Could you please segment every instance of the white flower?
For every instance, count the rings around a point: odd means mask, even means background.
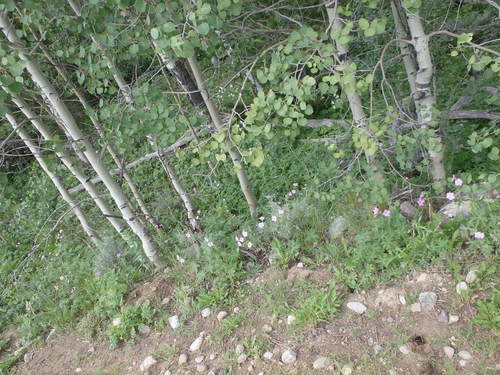
[[[278,212],[279,215],[283,215],[284,214],[284,210],[283,209],[279,209]]]
[[[208,247],[213,247],[214,245],[210,240],[207,244]]]
[[[298,187],[300,185],[298,183],[294,183],[292,184],[294,187]]]
[[[60,276],[59,278],[62,282],[63,280],[64,282],[65,278],[64,276]]]
[[[274,223],[275,222],[277,221],[277,217],[276,216],[272,216],[271,219]]]
[[[248,232],[244,231],[242,233],[243,237],[247,238],[246,237],[248,236]]]
[[[296,194],[296,190],[294,188],[291,192],[292,196],[294,194]]]
[[[252,248],[253,244],[250,242],[248,242],[247,246],[249,249]]]
[[[262,229],[263,227],[264,229],[265,223],[264,222],[260,222],[259,224],[258,222],[258,227]]]
[[[191,234],[190,233],[186,233],[186,236],[187,238],[191,238]]]
[[[265,219],[266,218],[262,216],[258,218],[260,219],[258,220],[264,221]]]
[[[178,255],[176,255],[176,259],[181,263],[184,263],[185,261],[186,260]]]

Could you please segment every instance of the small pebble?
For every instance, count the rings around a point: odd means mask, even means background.
[[[472,359],[472,354],[471,356],[470,352],[463,350],[458,352],[458,356],[462,359],[467,361]]]
[[[236,314],[240,313],[241,309],[239,307],[235,307],[233,310],[234,313]]]
[[[456,286],[456,291],[459,295],[460,294],[464,291],[468,290],[468,286],[466,282],[462,281],[463,282],[459,282]]]
[[[179,319],[178,315],[175,315],[168,318],[168,321],[172,329],[177,329],[180,325]]]
[[[291,325],[296,319],[297,318],[293,315],[288,315],[287,320],[287,325]]]
[[[282,354],[281,359],[283,363],[288,364],[294,363],[296,361],[297,355],[293,350],[289,349],[286,349]]]
[[[297,268],[304,268],[304,263],[300,262],[297,264]]]
[[[206,308],[201,311],[201,315],[204,319],[205,318],[209,317],[211,313],[211,309],[210,308]]]
[[[363,314],[367,309],[365,305],[359,302],[350,302],[348,303],[347,304],[347,308],[348,308],[358,314]]]
[[[202,361],[206,358],[203,356],[199,356],[195,358],[195,362],[198,363],[204,362]]]
[[[332,361],[327,357],[318,357],[313,363],[313,368],[315,369],[319,369],[327,367],[331,365],[332,363]]]
[[[267,360],[271,360],[273,357],[273,353],[268,351],[263,354],[263,358]]]
[[[199,350],[203,342],[203,337],[201,336],[194,340],[190,346],[189,350],[193,352]]]
[[[451,315],[449,316],[449,320],[448,324],[452,324],[458,322],[459,320],[459,316],[457,315]]]
[[[459,364],[461,367],[465,367],[467,363],[467,361],[462,359],[463,360],[459,360]]]
[[[184,353],[180,355],[178,361],[179,365],[181,365],[187,363],[188,359],[188,355]]]
[[[381,345],[377,344],[376,343],[373,347],[373,349],[376,355],[381,351],[383,350],[383,347]]]
[[[262,330],[264,333],[268,333],[272,332],[273,329],[271,325],[267,324],[265,324],[262,326]]]
[[[445,346],[444,348],[443,346],[443,350],[445,354],[448,358],[452,358],[453,357],[455,352],[454,348],[453,348],[449,346]]]
[[[419,302],[411,304],[410,308],[411,312],[417,313],[415,312],[420,312],[422,311],[421,304]]]
[[[445,311],[443,310],[439,313],[438,317],[438,321],[445,324],[449,323],[449,314]]]
[[[400,346],[399,349],[400,352],[405,355],[409,354],[411,352],[409,348],[407,347],[409,346],[404,345],[402,346]]]
[[[399,297],[398,297],[400,302],[402,305],[406,305],[406,299],[404,295],[399,295]]]
[[[341,370],[342,375],[351,375],[353,370],[352,369],[350,366],[346,365],[344,365]]]
[[[432,311],[437,301],[437,294],[433,292],[423,292],[419,294],[419,300],[422,310],[428,312]]]
[[[217,320],[220,321],[227,317],[228,315],[229,314],[225,311],[220,311],[217,316]]]
[[[477,271],[475,270],[470,270],[466,276],[466,280],[465,278],[466,283],[474,283],[477,279]]]
[[[151,367],[157,363],[157,360],[152,357],[153,356],[149,356],[144,359],[145,360],[141,363],[140,368],[141,372],[147,372]]]
[[[235,349],[236,353],[239,354],[243,353],[245,349],[243,345],[239,344],[238,344]]]
[[[237,361],[240,364],[244,363],[247,359],[248,358],[246,354],[243,353],[239,355]]]

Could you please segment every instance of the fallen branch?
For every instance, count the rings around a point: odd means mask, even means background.
[[[489,110],[464,110],[462,111],[457,111],[449,112],[444,115],[445,119],[451,120],[460,119],[484,119],[496,121],[500,121],[500,113],[493,112]]]
[[[343,127],[347,127],[349,126],[349,122],[344,120],[330,119],[309,119],[305,125],[302,127],[311,128],[332,127],[336,125]]]

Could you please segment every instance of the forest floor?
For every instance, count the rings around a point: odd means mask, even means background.
[[[321,269],[314,269],[298,264],[287,270],[268,269],[241,285],[243,292],[235,305],[226,307],[227,316],[219,310],[198,312],[185,321],[181,318],[179,327],[174,330],[167,324],[160,329],[147,329],[134,343],[123,343],[112,349],[104,339],[89,339],[75,333],[65,332],[51,334],[42,344],[26,353],[13,372],[18,375],[43,375],[74,374],[103,375],[148,374],[152,375],[211,374],[222,375],[265,374],[483,374],[492,374],[500,372],[500,363],[498,359],[498,337],[494,330],[482,329],[471,322],[475,312],[472,302],[480,297],[481,289],[474,287],[474,274],[467,275],[468,290],[459,294],[448,270],[432,268],[412,273],[392,284],[359,293],[343,294],[342,299],[326,298],[313,301],[300,299],[304,291],[315,287],[322,296],[325,285],[331,283],[332,275]],[[167,277],[158,277],[141,285],[128,295],[127,304],[138,304],[147,300],[161,304],[169,315],[175,312],[171,296],[172,290]],[[307,306],[312,304],[330,303],[323,308],[337,311],[315,325],[310,323]],[[4,332],[4,338],[9,335],[11,351],[16,347],[14,332]],[[317,305],[311,307],[310,314],[318,313]],[[349,301],[361,303],[348,306]],[[302,316],[293,316],[298,310]]]

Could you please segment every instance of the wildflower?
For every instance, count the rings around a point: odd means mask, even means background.
[[[277,217],[276,216],[272,216],[271,219],[274,223],[275,222],[277,221]]]
[[[259,224],[258,222],[258,227],[261,229],[263,229],[265,225],[265,223],[264,222],[260,222]]]
[[[248,242],[247,246],[249,249],[252,248],[253,244],[250,242]]]
[[[213,247],[214,246],[213,242],[209,241],[207,244],[208,247]]]
[[[248,236],[248,232],[244,231],[242,232],[242,236],[246,238]]]
[[[449,192],[446,194],[446,198],[451,201],[455,199],[456,198],[454,193],[453,192]]]
[[[56,291],[59,290],[59,286],[58,285],[54,285],[54,288]]]
[[[294,188],[291,192],[292,195],[296,194],[296,192],[297,192]]]
[[[191,238],[191,234],[189,233],[187,233],[185,234],[186,238]]]
[[[181,263],[184,263],[185,261],[186,260],[178,255],[176,255],[176,259]]]
[[[391,211],[389,209],[385,209],[382,214],[384,217],[389,217],[391,215]]]
[[[284,214],[284,210],[283,209],[279,209],[278,212],[279,215],[283,215]]]
[[[119,252],[116,254],[117,259],[118,258],[119,258],[123,256],[123,253]]]
[[[456,178],[454,181],[455,186],[462,186],[463,184],[463,180],[459,178]]]
[[[64,281],[65,279],[65,277],[64,276],[60,276],[59,279],[59,280]]]
[[[235,239],[238,243],[239,241],[239,237],[237,236],[235,236]]]
[[[474,234],[474,238],[477,239],[483,239],[485,236],[486,235],[482,232],[475,232]]]
[[[421,193],[417,201],[417,205],[421,207],[425,205],[425,200],[423,196],[423,193]]]
[[[260,221],[264,221],[265,219],[266,218],[262,216],[260,217],[259,218]]]
[[[209,239],[206,237],[204,237],[205,242],[209,242]]]
[[[300,185],[297,183],[293,183],[292,186],[297,187]]]
[[[380,212],[379,208],[375,206],[372,211],[373,211],[374,216],[377,216]]]

